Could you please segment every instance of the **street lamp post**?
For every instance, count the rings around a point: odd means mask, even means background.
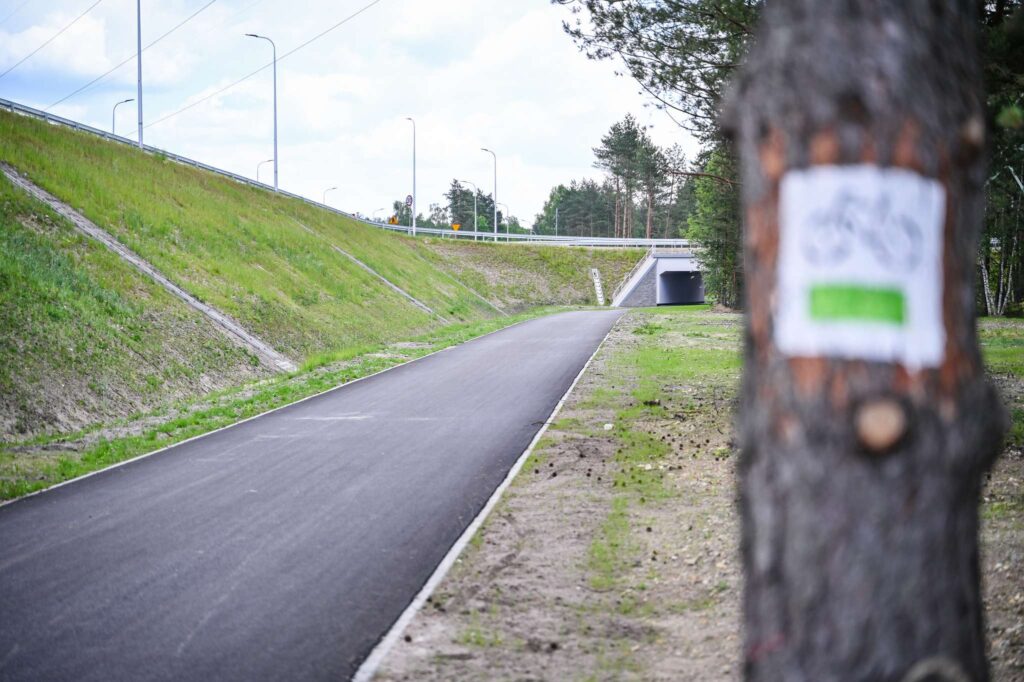
[[[559,207],[556,206],[555,225],[555,235],[557,238],[558,234],[559,211]]]
[[[129,98],[116,103],[113,107],[112,114],[112,134],[116,134],[116,111],[118,106],[135,101],[134,98]]]
[[[384,207],[379,208],[374,210],[372,215],[374,220],[376,221],[377,219],[377,213],[386,210]]]
[[[277,110],[277,79],[276,56],[276,44],[268,37],[256,34],[247,33],[245,37],[251,37],[268,41],[272,45],[273,63],[273,102],[274,152],[273,156],[274,164],[274,185],[275,191],[278,191],[278,180],[279,176],[278,171],[278,133]]]
[[[477,218],[477,193],[479,192],[479,188],[473,183],[469,181],[461,180],[459,182],[471,185],[474,189],[474,241],[477,241],[478,237],[476,233],[478,229]]]
[[[498,238],[497,233],[498,229],[497,220],[497,165],[496,154],[492,150],[485,148],[481,148],[481,150],[491,154],[494,159],[494,198],[493,196],[494,204],[494,240],[496,243]]]
[[[137,0],[137,103],[138,125],[138,145],[140,149],[144,148],[143,137],[143,106],[142,83],[142,52],[141,29],[141,0]]]
[[[336,186],[325,189],[323,192],[321,204],[326,205],[326,196],[328,192],[339,189]]]
[[[406,117],[406,119],[412,123],[413,137],[413,188],[412,195],[413,199],[412,206],[412,216],[411,220],[412,234],[414,237],[416,234],[416,198],[416,125],[415,120],[411,117]]]
[[[272,163],[275,159],[268,159],[263,161],[262,161],[257,164],[256,177],[256,181],[260,183],[259,176],[260,172],[260,168],[264,165],[268,163]]]

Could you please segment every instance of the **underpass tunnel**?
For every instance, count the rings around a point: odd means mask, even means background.
[[[705,299],[703,280],[700,272],[690,271],[667,271],[660,274],[658,278],[657,299],[657,305],[676,305],[704,303]]]

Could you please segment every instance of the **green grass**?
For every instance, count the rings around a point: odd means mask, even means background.
[[[988,371],[992,374],[1011,380],[1024,378],[1024,320],[1007,318],[981,318],[978,327],[982,353]],[[1011,422],[1006,438],[1007,447],[1024,448],[1024,402],[1021,401],[1019,392],[1005,396]]]
[[[460,632],[456,640],[457,643],[478,648],[489,648],[501,646],[504,643],[502,637],[496,632],[492,632],[480,625],[480,619],[478,615],[474,614],[471,619],[471,624]]]
[[[632,538],[628,509],[629,500],[620,495],[613,500],[611,509],[601,525],[597,535],[589,546],[588,559],[589,583],[592,588],[601,591],[613,589],[618,585],[621,575],[628,569],[639,550]]]
[[[1024,513],[1024,494],[1019,494],[1015,496],[1007,499],[988,502],[982,505],[981,512],[982,518],[990,521],[1018,517]]]
[[[1004,318],[982,318],[979,322],[979,336],[984,359],[988,370],[995,374],[1008,374],[1020,377],[1024,376],[1024,320]]]

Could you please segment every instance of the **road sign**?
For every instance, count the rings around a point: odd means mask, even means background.
[[[411,207],[413,203],[413,197],[411,194],[406,196],[405,203],[406,207]]]
[[[453,223],[452,225],[452,229],[455,231],[457,231],[461,228],[461,224],[459,223]]]

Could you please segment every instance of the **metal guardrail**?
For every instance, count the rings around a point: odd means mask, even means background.
[[[689,248],[690,242],[684,239],[657,239],[560,236],[469,231],[417,227],[416,233],[446,238],[496,241],[500,243],[541,243],[551,245],[597,247],[652,247]],[[138,144],[130,139],[9,100],[0,98],[0,106],[14,113],[32,117],[98,136],[107,140],[138,148]],[[143,145],[143,150],[181,164],[197,168],[226,177],[243,184],[274,192],[273,186],[149,145]],[[360,222],[373,227],[411,235],[412,229],[408,226],[392,225],[364,218],[285,190],[277,190],[279,194]]]

